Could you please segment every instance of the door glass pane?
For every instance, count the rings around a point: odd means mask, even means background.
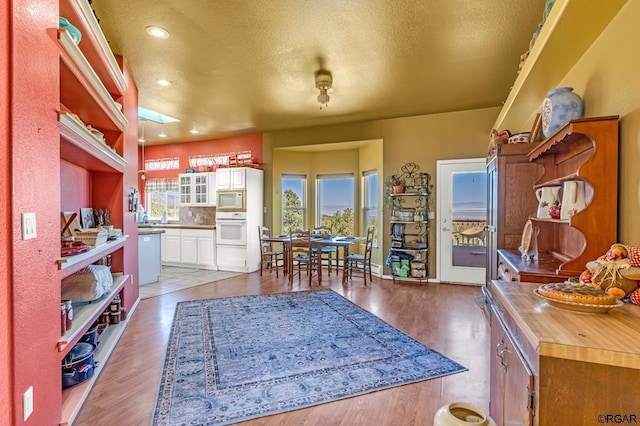
[[[452,251],[453,266],[474,267],[486,267],[486,233],[485,228],[487,220],[486,203],[486,193],[487,187],[486,172],[453,172],[452,177]]]

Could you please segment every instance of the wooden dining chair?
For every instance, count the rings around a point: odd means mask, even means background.
[[[310,230],[290,230],[290,239],[289,258],[288,262],[289,266],[289,284],[292,286],[294,275],[298,274],[299,282],[301,282],[303,270],[308,277],[309,286],[311,286],[313,272],[318,270],[318,266],[317,262],[318,256],[313,250]]]
[[[319,261],[322,262],[326,260],[327,262],[328,275],[331,275],[332,269],[335,264],[335,269],[337,275],[338,273],[338,248],[335,246],[323,246],[320,250],[319,257]],[[325,226],[314,227],[312,235],[323,238],[331,238],[332,234],[332,228]],[[317,252],[317,249],[312,249],[316,252]]]
[[[279,277],[278,269],[284,265],[285,260],[283,254],[283,250],[274,250],[271,241],[265,241],[265,238],[271,237],[270,228],[258,225],[258,228],[260,243],[261,263],[260,261],[260,277],[263,273],[263,269],[269,269],[270,273],[275,269],[276,277]]]
[[[364,254],[355,253],[353,254],[349,254],[346,258],[343,273],[343,284],[346,284],[346,281],[352,279],[354,272],[355,272],[357,276],[362,276],[364,279],[364,285],[367,286],[367,275],[372,282],[372,275],[371,260],[374,230],[371,226],[367,231]]]

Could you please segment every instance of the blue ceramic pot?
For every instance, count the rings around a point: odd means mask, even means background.
[[[572,87],[559,87],[548,92],[547,98],[544,99],[542,107],[542,130],[545,137],[548,137],[559,128],[569,121],[583,117],[584,109],[584,103],[580,96],[574,93]]]
[[[66,18],[60,16],[59,21],[59,27],[66,30],[76,45],[80,42],[82,35],[79,29],[72,25]]]

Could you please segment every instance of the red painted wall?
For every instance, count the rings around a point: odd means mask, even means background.
[[[58,327],[53,327],[59,320],[60,281],[55,260],[59,257],[60,158],[59,153],[59,130],[57,120],[57,111],[59,107],[59,57],[55,39],[59,13],[57,1],[43,0],[12,0],[10,47],[12,52],[11,63],[11,94],[10,127],[12,197],[11,214],[12,246],[8,247],[12,253],[12,301],[9,305],[13,308],[12,347],[12,362],[2,367],[13,374],[12,392],[13,424],[50,425],[59,422],[61,410],[61,392],[60,355],[55,347],[61,333]],[[23,241],[21,237],[21,216],[22,212],[36,212],[37,238]],[[22,395],[31,385],[34,392],[34,411],[25,423],[22,419]]]
[[[123,260],[124,272],[134,277],[124,289],[123,302],[129,313],[139,293],[138,266],[138,230],[135,213],[128,211],[128,195],[131,189],[135,188],[138,181],[138,148],[137,122],[138,92],[134,80],[126,63],[121,57],[117,57],[129,86],[127,92],[121,101],[128,123],[125,134],[123,153],[128,165],[125,171],[124,176],[121,204],[123,207],[120,211],[127,211],[122,219],[123,233],[130,236],[125,244],[126,255]],[[123,214],[119,212],[115,215]]]
[[[12,350],[13,341],[11,332],[12,326],[11,248],[12,244],[11,221],[11,168],[6,166],[10,164],[10,105],[11,101],[10,92],[10,52],[9,48],[10,32],[9,19],[11,8],[11,1],[1,3],[0,11],[0,163],[4,166],[0,168],[0,198],[3,202],[0,214],[0,303],[1,310],[0,315],[0,365],[6,366],[0,370],[0,408],[0,424],[8,425],[13,423],[12,368],[5,368],[13,365]]]
[[[60,212],[71,211],[80,214],[80,208],[92,206],[89,196],[91,187],[90,173],[86,170],[66,161],[62,160],[60,171],[60,188],[61,192],[60,207]]]
[[[178,170],[164,171],[153,171],[146,173],[146,177],[151,179],[158,178],[167,178],[176,177],[178,173],[184,173],[185,169],[189,167],[189,157],[193,156],[214,154],[215,155],[250,150],[256,162],[263,164],[262,133],[256,133],[212,140],[199,141],[193,142],[162,145],[157,145],[145,147],[145,160],[179,157],[180,164]],[[142,195],[144,192],[144,181],[140,180],[139,190]],[[143,169],[142,161],[140,156],[140,169]]]

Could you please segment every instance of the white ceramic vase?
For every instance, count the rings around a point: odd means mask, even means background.
[[[545,137],[548,137],[559,128],[569,121],[583,117],[584,110],[584,103],[580,96],[573,92],[573,87],[559,87],[548,92],[547,96],[543,102],[541,116],[542,114],[542,130]]]
[[[572,180],[570,181],[564,182],[560,218],[564,220],[568,219],[586,207],[586,197],[585,182],[578,180]]]
[[[467,426],[471,425],[480,426],[497,426],[493,420],[479,408],[473,405],[461,402],[454,402],[441,407],[436,413],[434,419],[434,426]]]
[[[539,202],[536,217],[539,218],[551,218],[550,212],[550,208],[558,202],[560,186],[554,186],[552,187],[546,187],[538,188],[535,193],[537,198]]]

